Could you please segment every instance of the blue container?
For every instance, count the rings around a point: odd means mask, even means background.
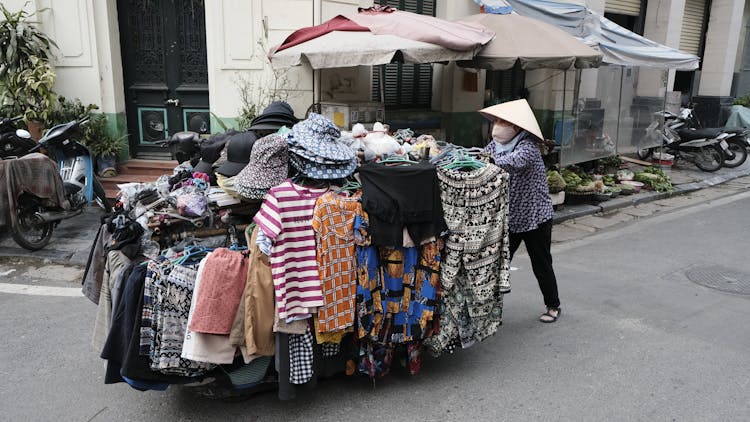
[[[556,120],[554,126],[554,138],[557,144],[563,146],[569,146],[573,135],[574,123],[572,119],[564,120],[564,130],[563,127],[563,120]]]

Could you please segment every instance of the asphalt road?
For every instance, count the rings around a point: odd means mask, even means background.
[[[18,421],[213,420],[313,421],[320,420],[435,420],[706,421],[750,421],[750,329],[745,318],[750,308],[750,267],[747,256],[750,244],[750,191],[609,228],[582,239],[554,244],[554,251],[563,307],[561,319],[554,325],[536,321],[544,306],[524,254],[514,260],[513,291],[505,300],[504,325],[496,336],[457,354],[425,361],[420,375],[412,377],[398,370],[375,386],[363,378],[340,378],[321,383],[317,389],[293,402],[279,402],[274,394],[265,394],[234,404],[200,397],[188,388],[172,387],[166,392],[138,392],[125,385],[103,386],[103,363],[90,345],[95,306],[79,295],[65,296],[75,284],[75,269],[49,268],[21,263],[0,262],[0,303],[3,340],[0,355],[0,420]],[[733,272],[741,276],[727,282],[729,287],[745,282],[747,295],[725,293],[690,282],[686,276],[708,268],[707,278]]]

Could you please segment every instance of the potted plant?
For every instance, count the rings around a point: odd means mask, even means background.
[[[56,44],[29,22],[31,15],[24,10],[12,13],[4,5],[0,4],[0,63],[0,106],[4,115],[11,116],[23,115],[33,136],[38,140],[41,135],[41,123],[47,119],[56,97],[52,90],[56,74],[49,63],[50,47]]]
[[[127,134],[120,137],[115,137],[109,134],[106,127],[107,119],[105,115],[101,114],[93,114],[89,121],[85,126],[84,137],[83,141],[89,148],[97,163],[98,174],[104,177],[115,176],[117,173],[116,169],[117,157],[126,147]]]

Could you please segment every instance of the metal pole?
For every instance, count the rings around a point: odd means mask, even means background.
[[[615,143],[615,154],[619,154],[619,138],[621,121],[622,105],[622,98],[624,79],[625,68],[622,66],[620,66],[621,81],[620,86],[618,106],[617,125],[617,129]]]

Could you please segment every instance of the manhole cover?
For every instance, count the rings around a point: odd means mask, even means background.
[[[705,266],[707,267],[692,268],[685,271],[685,275],[690,281],[703,286],[727,292],[745,295],[750,295],[750,274],[745,273],[719,266]]]

